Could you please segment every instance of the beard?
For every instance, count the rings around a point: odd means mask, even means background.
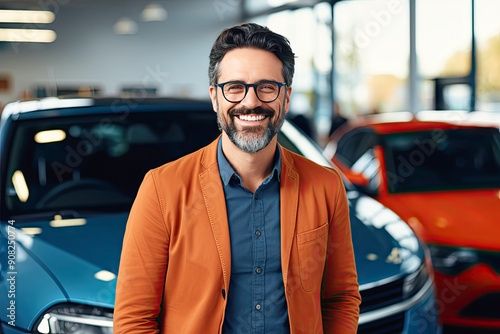
[[[225,118],[221,113],[219,109],[217,113],[217,120],[219,128],[227,134],[232,143],[245,152],[250,153],[255,153],[268,146],[272,139],[280,130],[286,117],[280,108],[277,119],[273,122],[273,119],[276,113],[273,109],[260,107],[254,109],[240,108],[238,109],[230,108]],[[254,126],[247,126],[241,130],[237,129],[234,122],[235,115],[249,115],[247,114],[265,115],[269,118],[268,125],[265,127],[260,125]]]

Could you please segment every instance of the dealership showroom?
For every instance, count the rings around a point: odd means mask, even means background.
[[[500,333],[500,19],[499,0],[0,0],[0,334],[242,333],[479,334]]]

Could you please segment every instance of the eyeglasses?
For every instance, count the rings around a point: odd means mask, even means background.
[[[275,101],[278,97],[282,86],[287,84],[274,81],[263,81],[253,84],[247,84],[242,82],[236,81],[230,81],[224,83],[216,84],[214,85],[221,88],[223,93],[224,98],[229,102],[234,103],[238,103],[242,101],[246,96],[250,87],[253,87],[257,97],[261,102],[265,103],[269,103]]]

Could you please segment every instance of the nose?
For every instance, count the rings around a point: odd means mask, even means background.
[[[251,109],[262,105],[262,103],[258,98],[255,91],[256,87],[249,87],[248,91],[245,97],[240,103],[241,104],[247,108]]]

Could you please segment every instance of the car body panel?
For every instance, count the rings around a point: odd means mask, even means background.
[[[437,271],[435,273],[436,289],[439,297],[437,309],[440,310],[442,317],[442,323],[449,324],[467,326],[473,326],[489,328],[500,328],[500,320],[486,317],[485,311],[489,313],[498,312],[498,304],[491,305],[481,302],[481,297],[498,294],[500,290],[500,278],[499,273],[494,271],[491,267],[485,264],[478,264],[456,276],[447,275]],[[468,316],[461,313],[471,307],[476,309],[474,316]]]
[[[17,224],[19,229],[24,229],[40,228],[41,234],[29,237],[29,245],[22,241],[18,241],[40,260],[50,271],[68,296],[68,302],[88,302],[92,305],[107,307],[112,307],[114,303],[114,290],[117,278],[107,279],[117,275],[123,237],[128,214],[124,213],[114,215],[106,215],[94,218],[85,218],[85,225],[56,227],[51,226],[49,221],[37,222],[25,222]],[[61,219],[58,224],[64,224],[65,220]],[[68,270],[68,263],[71,263],[71,270]],[[104,280],[95,277],[98,272],[97,277],[104,277]]]
[[[402,275],[402,273],[414,271],[421,263],[424,251],[416,238],[409,228],[394,213],[383,206],[378,202],[360,194],[349,194],[350,210],[350,215],[353,243],[358,246],[355,251],[358,274],[358,283],[362,286],[373,281],[383,280],[389,277],[396,277]],[[397,255],[393,260],[394,249],[397,249]]]
[[[33,254],[31,250],[33,239],[27,235],[18,230],[15,231],[16,241],[16,261],[14,270],[8,270],[6,249],[7,241],[7,235],[6,230],[9,225],[5,222],[1,222],[0,247],[0,291],[2,298],[0,298],[0,308],[3,310],[1,316],[2,322],[6,323],[14,320],[15,327],[27,329],[31,328],[42,311],[54,304],[67,301],[67,297],[58,282],[54,277],[50,269]],[[5,318],[11,301],[15,301],[15,318]],[[14,276],[15,288],[12,297],[9,281],[6,280]]]
[[[500,210],[493,209],[500,207],[500,189],[485,189],[483,190],[470,190],[447,192],[414,193],[392,194],[385,196],[379,196],[378,200],[395,212],[411,226],[426,243],[439,244],[444,244],[452,246],[476,248],[485,250],[500,251],[499,237],[500,233]],[[472,227],[475,233],[470,233]]]

